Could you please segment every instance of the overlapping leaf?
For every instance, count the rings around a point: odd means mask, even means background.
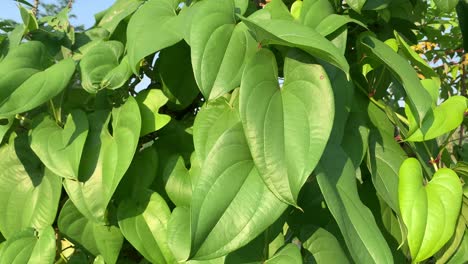
[[[125,200],[119,205],[118,214],[119,225],[121,230],[125,237],[145,258],[153,263],[173,263],[175,260],[167,244],[167,225],[170,215],[170,210],[163,198],[155,192],[151,192],[149,190],[140,192],[140,195],[134,198]]]
[[[159,130],[170,122],[171,118],[170,116],[158,113],[160,108],[166,104],[169,99],[163,94],[161,90],[153,89],[149,89],[141,92],[137,95],[136,100],[139,106],[142,122],[141,128],[140,135],[143,136],[152,132]]]
[[[245,245],[256,237],[275,221],[283,212],[287,206],[278,199],[265,185],[254,165],[244,134],[241,124],[239,123],[222,134],[209,153],[202,167],[202,171],[192,195],[191,212],[191,258],[198,259],[210,259],[225,255]]]
[[[88,131],[89,124],[86,114],[80,110],[75,110],[68,116],[67,121],[63,129],[53,120],[49,117],[43,116],[42,118],[33,129],[30,137],[31,147],[40,160],[55,174],[65,178],[77,180],[80,162]]]
[[[206,1],[199,3],[193,14],[190,32],[190,40],[192,64],[196,81],[203,95],[208,99],[214,99],[226,93],[239,86],[243,69],[247,61],[250,59],[257,49],[257,43],[243,23],[236,24],[235,15],[235,8],[233,0],[221,0],[219,1]]]
[[[106,12],[100,21],[99,20],[98,26],[106,29],[112,34],[117,27],[119,23],[131,14],[137,10],[139,6],[144,2],[140,0],[117,0],[110,8],[106,10]]]
[[[0,191],[0,232],[8,239],[29,226],[39,230],[51,225],[54,221],[56,215],[61,192],[61,179],[49,170],[44,169],[40,161],[30,149],[26,137],[17,137],[13,142],[0,148]]]
[[[176,10],[180,0],[150,0],[145,3],[132,15],[127,28],[127,44],[128,60],[130,67],[135,74],[138,74],[139,61],[145,57],[162,49],[173,45],[182,40],[183,36],[181,20],[177,15]]]
[[[320,65],[312,63],[305,53],[293,49],[286,57],[284,69],[285,79],[283,87],[279,86],[276,60],[272,52],[262,49],[246,67],[240,90],[240,114],[254,162],[261,176],[271,191],[280,199],[295,206],[299,191],[317,164],[329,138],[333,122],[334,112],[333,94],[330,83],[324,70]]]
[[[437,171],[426,185],[423,185],[423,178],[421,166],[416,158],[409,158],[403,162],[399,172],[399,185],[398,189],[399,203],[402,219],[406,226],[408,231],[408,243],[413,261],[418,262],[422,261],[430,257],[440,249],[451,237],[454,232],[462,202],[462,189],[460,181],[457,175],[453,170],[446,168],[442,168]]]
[[[81,161],[78,180],[64,180],[64,186],[70,198],[81,213],[89,219],[101,224],[105,223],[106,208],[114,192],[123,176],[130,164],[137,147],[140,132],[141,122],[138,105],[133,97],[129,97],[125,103],[118,108],[114,108],[111,113],[105,110],[97,111],[89,116],[90,129],[84,149],[83,156],[87,158]],[[112,117],[112,131],[109,131],[109,124]]]
[[[4,245],[0,247],[0,263],[29,263],[46,264],[53,263],[55,259],[55,233],[53,227],[48,226],[38,231],[37,231],[32,228],[28,228],[20,232],[18,232],[4,243]]]
[[[71,201],[67,200],[63,206],[58,219],[58,228],[64,235],[95,256],[102,255],[106,263],[112,264],[116,263],[119,253],[123,243],[123,237],[118,227],[110,225],[103,225],[94,223],[81,214]]]
[[[310,263],[306,261],[314,261],[317,263],[341,263],[345,264],[350,262],[349,261],[344,252],[336,237],[332,234],[326,230],[322,228],[316,228],[313,230],[308,230],[301,232],[301,238],[303,242],[302,247],[307,250],[309,254],[305,256],[304,260],[308,263]]]

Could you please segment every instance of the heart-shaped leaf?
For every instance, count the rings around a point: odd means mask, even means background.
[[[433,139],[446,133],[447,133],[456,128],[463,122],[464,114],[468,107],[468,100],[463,96],[452,96],[434,109],[430,111],[422,123],[421,127],[417,129],[417,124],[409,111],[406,111],[410,125],[410,131],[414,131],[405,141],[414,141],[418,142]]]
[[[190,257],[194,259],[211,259],[225,255],[247,244],[261,233],[277,219],[288,206],[283,203],[266,187],[254,165],[244,134],[241,123],[239,123],[222,134],[208,155],[203,165],[199,178],[192,195],[191,210],[191,249]]]
[[[132,16],[127,27],[127,43],[128,61],[133,72],[138,75],[139,61],[145,57],[162,49],[173,45],[182,40],[183,36],[181,20],[177,15],[176,10],[179,4],[180,0],[149,0],[144,3]]]
[[[403,163],[399,172],[399,184],[398,188],[399,196],[399,205],[402,219],[408,230],[408,243],[413,261],[418,262],[422,261],[430,257],[440,249],[451,237],[454,233],[462,202],[462,185],[457,175],[453,170],[446,168],[439,169],[428,183],[424,186],[421,166],[418,160],[414,158],[408,158]]]
[[[32,228],[28,228],[20,232],[18,232],[4,243],[4,245],[0,247],[0,263],[30,263],[45,264],[54,263],[55,258],[56,246],[55,242],[56,242],[54,229],[52,227],[48,226],[38,232]]]
[[[183,207],[190,207],[190,203],[192,194],[192,178],[190,174],[188,169],[185,167],[185,163],[182,157],[178,156],[174,156],[168,160],[164,173],[163,177],[167,179],[165,187],[167,194],[171,200],[176,206]]]
[[[296,263],[302,263],[302,258],[300,250],[298,246],[294,244],[290,243],[289,243],[278,251],[273,257],[269,259],[264,262],[266,264],[277,264]]]
[[[304,259],[306,263],[312,262],[321,263],[340,263],[345,264],[350,263],[340,244],[337,238],[333,234],[322,228],[313,227],[315,228],[307,228],[301,231],[301,239],[303,248],[307,251],[306,255]]]
[[[191,56],[194,74],[198,85],[205,98],[210,99],[214,99],[226,93],[239,86],[243,69],[246,63],[253,55],[257,49],[257,43],[248,30],[246,26],[242,23],[236,25],[235,14],[235,8],[233,0],[222,0],[220,1],[204,1],[199,3],[193,14],[190,35]]]
[[[144,2],[140,0],[117,0],[110,8],[106,10],[106,12],[100,21],[99,20],[98,26],[107,30],[111,35],[122,20],[123,20],[138,9],[138,7]]]
[[[167,225],[171,213],[169,208],[164,199],[156,193],[147,190],[141,192],[139,196],[132,199],[125,200],[119,205],[118,212],[118,219],[120,228],[125,237],[145,258],[153,263],[174,263],[174,258],[167,244]]]
[[[69,114],[66,124],[63,129],[53,120],[49,117],[43,116],[41,120],[36,124],[32,131],[30,138],[31,147],[36,154],[46,166],[50,170],[57,175],[65,178],[78,180],[78,171],[82,153],[88,133],[88,120],[86,114],[80,110],[75,110]]]
[[[334,114],[334,104],[332,88],[323,67],[317,64],[313,64],[308,55],[297,50],[290,51],[286,57],[284,69],[285,79],[283,87],[279,87],[277,66],[274,54],[266,49],[261,49],[246,67],[244,73],[240,91],[240,114],[254,162],[261,176],[271,191],[280,199],[292,205],[296,205],[296,200],[301,188],[319,161],[331,132]]]
[[[129,166],[136,150],[140,132],[141,122],[138,105],[133,97],[129,97],[126,102],[121,106],[113,109],[111,114],[106,110],[97,111],[89,116],[89,121],[90,127],[88,137],[85,144],[83,155],[87,159],[82,159],[79,170],[79,175],[78,180],[73,180],[65,179],[64,186],[70,198],[81,213],[89,219],[102,224],[106,223],[105,218],[107,206],[119,183]],[[109,131],[109,123],[112,117],[112,131]]]
[[[58,219],[58,228],[64,235],[76,244],[82,247],[95,256],[102,255],[106,263],[112,264],[116,263],[119,253],[123,243],[123,237],[118,227],[110,225],[103,225],[94,223],[81,214],[71,201],[67,200],[63,206]]]
[[[152,132],[159,130],[170,122],[171,118],[169,115],[160,114],[158,113],[159,109],[167,103],[168,99],[162,92],[163,91],[155,89],[151,89],[140,92],[135,99],[138,103],[141,115],[142,123],[141,127],[140,136],[143,136]]]
[[[54,174],[49,170],[44,168],[39,160],[29,147],[27,137],[20,136],[15,138],[14,142],[0,147],[0,213],[0,232],[8,239],[27,227],[32,227],[39,230],[48,226],[52,225],[56,216],[61,192],[61,178]]]

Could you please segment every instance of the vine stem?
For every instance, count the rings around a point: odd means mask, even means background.
[[[423,143],[422,141],[424,147],[430,158],[430,162],[433,166],[433,167],[436,172],[438,171],[438,167],[436,162],[432,155],[431,151],[429,149],[426,144],[427,143],[423,141]]]
[[[39,4],[39,0],[34,0],[33,6],[32,10],[31,10],[35,17],[37,17],[37,15]]]

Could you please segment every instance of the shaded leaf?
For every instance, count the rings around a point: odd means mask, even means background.
[[[302,262],[302,258],[300,250],[298,246],[294,244],[290,243],[284,247],[277,252],[273,257],[264,262],[266,264],[279,264],[296,263],[301,264]]]
[[[345,264],[350,262],[349,261],[335,236],[326,230],[322,228],[316,228],[312,229],[305,230],[301,232],[301,239],[303,248],[307,250],[310,255],[311,253],[310,260],[308,255],[306,255],[305,260],[306,263],[341,263]]]
[[[153,89],[141,91],[135,98],[138,104],[140,111],[142,123],[141,126],[140,136],[143,136],[152,132],[159,130],[170,122],[171,118],[169,115],[159,114],[159,109],[167,103],[168,99],[162,92],[161,90]]]

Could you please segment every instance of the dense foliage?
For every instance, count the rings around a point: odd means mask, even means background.
[[[273,0],[265,2],[249,0],[118,0],[108,9],[96,15],[96,25],[84,31],[74,27],[68,22],[73,1],[63,1],[61,10],[22,0],[19,6],[23,23],[0,22],[0,263],[187,263],[194,264],[281,263],[467,263],[468,251],[468,145],[465,141],[467,97],[468,0],[296,0]]]

